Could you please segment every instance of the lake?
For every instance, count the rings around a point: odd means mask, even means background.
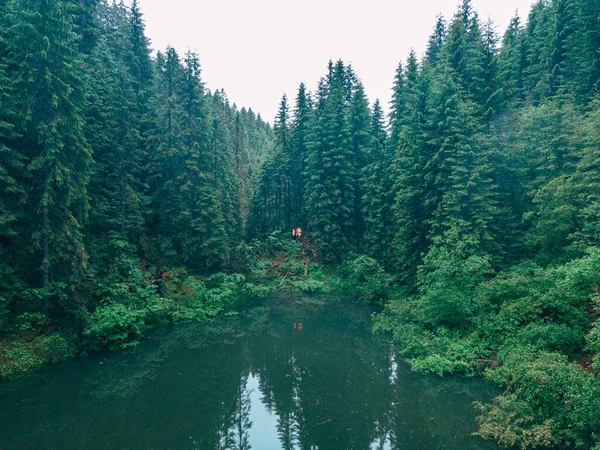
[[[130,350],[74,360],[0,384],[0,449],[197,449],[206,450],[229,449],[247,450],[294,449],[315,450],[394,449],[495,449],[494,445],[471,435],[476,430],[473,401],[489,401],[495,394],[494,386],[477,379],[458,377],[441,378],[412,372],[398,357],[391,341],[371,334],[371,315],[375,310],[335,295],[313,296],[280,293],[233,316],[220,317],[208,322],[179,325],[154,331],[140,345]]]

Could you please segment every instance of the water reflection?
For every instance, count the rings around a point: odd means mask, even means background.
[[[55,449],[88,448],[167,449],[174,448],[239,450],[300,449],[304,450],[351,449],[477,449],[494,447],[472,436],[474,412],[470,404],[473,400],[487,400],[493,393],[489,386],[475,380],[430,378],[413,373],[398,359],[389,342],[371,337],[369,311],[338,299],[281,298],[273,298],[270,305],[252,309],[236,317],[222,318],[210,324],[191,324],[157,332],[140,346],[127,352],[72,362],[11,383],[0,384],[0,449]]]

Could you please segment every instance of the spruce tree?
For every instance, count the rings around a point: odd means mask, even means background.
[[[431,145],[428,143],[424,120],[426,116],[426,101],[428,89],[428,82],[426,76],[419,68],[416,56],[413,50],[408,57],[405,72],[397,75],[394,89],[395,97],[393,106],[391,127],[394,131],[390,141],[393,148],[393,163],[390,169],[393,179],[393,198],[391,203],[394,217],[394,256],[394,264],[406,280],[413,280],[421,260],[421,255],[426,251],[429,225],[435,202],[428,201],[426,184],[427,176],[426,167],[427,157],[431,155]],[[434,66],[428,66],[432,71]]]
[[[32,238],[38,256],[42,287],[49,288],[51,283],[80,280],[85,268],[87,256],[83,241],[83,227],[89,207],[87,190],[91,169],[91,149],[84,135],[83,109],[85,102],[80,60],[77,50],[77,38],[73,25],[73,3],[66,1],[61,2],[42,0],[33,1],[13,0],[7,5],[10,27],[6,32],[9,62],[14,68],[10,81],[14,88],[18,115],[22,118],[21,130],[27,133],[18,143],[25,150],[28,161],[27,171],[31,186],[29,214],[36,218],[37,226]],[[49,310],[49,296],[45,294],[42,309]]]
[[[394,185],[393,172],[391,168],[393,157],[393,153],[389,150],[384,120],[384,114],[380,103],[377,99],[373,106],[370,121],[370,135],[371,139],[367,157],[368,164],[362,170],[363,175],[364,191],[363,212],[366,225],[365,238],[365,247],[370,255],[383,263],[385,267],[391,268],[393,254],[392,253],[395,225],[391,207],[394,200]]]
[[[17,137],[14,126],[15,120],[15,114],[11,102],[10,81],[5,69],[5,65],[0,62],[0,331],[3,331],[9,318],[9,309],[19,297],[20,292],[23,288],[21,275],[17,272],[20,268],[17,258],[20,244],[24,244],[20,238],[20,224],[23,220],[24,207],[26,196],[22,177],[25,167],[23,154],[12,145]],[[0,42],[0,55],[4,56],[4,46]]]
[[[158,223],[153,233],[161,255],[168,257],[174,257],[182,254],[184,237],[187,227],[186,220],[181,217],[181,203],[177,201],[180,195],[180,187],[177,179],[184,166],[185,155],[183,154],[182,115],[183,102],[180,96],[183,73],[180,58],[175,49],[168,47],[164,56],[161,52],[157,55],[156,102],[154,109],[156,116],[156,151],[152,153],[151,186],[153,204],[151,209],[157,216]]]
[[[482,248],[473,250],[495,255],[499,252],[498,246],[490,232],[489,226],[496,216],[495,187],[492,183],[492,169],[489,165],[490,146],[479,121],[479,106],[470,100],[462,97],[460,89],[451,77],[452,72],[449,67],[440,67],[437,77],[433,80],[428,101],[430,128],[433,132],[431,141],[435,151],[425,165],[428,178],[428,202],[435,207],[433,217],[429,220],[432,226],[430,240],[437,236],[443,236],[454,228],[464,235],[472,235]]]
[[[275,170],[274,176],[276,193],[275,196],[275,205],[277,220],[277,228],[287,230],[291,229],[292,225],[292,174],[291,160],[292,146],[292,140],[289,119],[289,108],[286,95],[284,94],[281,100],[279,110],[274,122],[274,134],[276,142],[276,147],[274,156]]]
[[[181,120],[183,144],[182,166],[177,180],[181,198],[179,215],[184,217],[192,225],[186,232],[182,244],[185,261],[190,267],[198,267],[202,269],[211,269],[218,268],[226,262],[227,242],[223,213],[212,168],[215,164],[215,157],[210,148],[210,117],[201,76],[200,63],[196,54],[188,51],[184,59],[183,76],[181,87],[180,100],[183,104]]]
[[[317,102],[307,160],[307,169],[306,198],[309,231],[314,235],[326,260],[340,261],[345,254],[352,250],[355,241],[354,165],[354,155],[352,149],[352,135],[349,120],[348,71],[341,60],[334,65],[330,60],[328,75],[320,80],[317,96]]]
[[[429,38],[428,44],[424,60],[428,64],[432,66],[436,65],[439,59],[441,49],[446,37],[446,23],[444,18],[441,15],[437,17],[435,26],[433,32]]]
[[[298,89],[293,117],[292,128],[292,132],[293,146],[291,160],[291,166],[293,194],[292,198],[294,215],[292,222],[299,226],[304,227],[306,223],[304,198],[307,151],[312,117],[312,100],[310,94],[306,89],[305,83],[301,83]]]
[[[504,109],[509,109],[520,104],[523,100],[523,75],[526,65],[526,58],[523,41],[524,37],[524,31],[520,21],[520,17],[515,15],[504,34],[498,60],[499,70],[499,81],[502,90],[501,99]]]
[[[356,82],[350,106],[350,128],[352,135],[353,167],[354,189],[354,219],[353,217],[354,228],[353,232],[355,241],[354,245],[357,251],[361,251],[362,245],[362,241],[365,230],[365,226],[362,214],[362,205],[364,193],[363,182],[363,169],[367,164],[368,154],[368,149],[374,145],[372,142],[369,105],[361,82]]]

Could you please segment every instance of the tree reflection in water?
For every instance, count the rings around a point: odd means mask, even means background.
[[[470,435],[475,430],[472,400],[489,400],[494,391],[490,386],[478,381],[459,378],[442,379],[414,374],[399,360],[389,341],[372,337],[370,330],[371,310],[349,301],[331,296],[315,298],[281,294],[263,306],[251,308],[235,317],[223,317],[208,323],[184,325],[158,331],[138,348],[100,358],[75,361],[0,387],[0,448],[164,448],[180,448],[238,450],[301,449],[478,449],[495,447]]]

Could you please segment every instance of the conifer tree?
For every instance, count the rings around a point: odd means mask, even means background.
[[[431,145],[427,143],[424,119],[426,115],[427,80],[425,74],[420,71],[414,50],[408,57],[405,72],[396,77],[395,94],[391,127],[396,130],[392,135],[391,141],[394,149],[391,169],[393,176],[393,200],[391,204],[394,216],[394,262],[397,269],[406,279],[411,280],[416,274],[416,270],[421,261],[421,255],[427,250],[427,244],[429,221],[432,215],[435,202],[428,201],[426,183],[427,174],[426,169],[427,157],[432,154]]]
[[[523,38],[524,31],[521,25],[519,16],[515,15],[505,33],[503,38],[498,60],[499,70],[499,82],[502,87],[502,100],[504,109],[508,109],[512,106],[519,105],[523,100],[523,75],[526,65],[526,57],[524,49]]]
[[[120,165],[122,154],[120,150],[122,134],[121,112],[124,107],[119,101],[127,101],[127,95],[123,99],[120,95],[127,76],[124,66],[120,66],[108,41],[108,37],[104,35],[98,41],[87,60],[87,81],[86,136],[93,150],[94,172],[90,182],[90,200],[92,205],[89,218],[89,233],[92,238],[104,236],[110,231],[121,231],[123,223],[121,213],[121,200]]]
[[[147,202],[147,175],[149,156],[153,151],[150,147],[151,130],[155,128],[153,114],[149,101],[153,83],[154,71],[150,55],[149,41],[145,34],[145,27],[142,15],[137,0],[133,0],[128,17],[128,23],[125,37],[124,62],[127,68],[128,77],[124,85],[122,95],[130,95],[130,88],[134,93],[127,101],[122,103],[124,107],[120,121],[122,125],[122,131],[121,168],[120,172],[121,180],[121,208],[122,232],[127,234],[134,242],[140,240],[143,233],[144,217],[145,212],[141,206]]]
[[[394,185],[393,172],[391,168],[393,157],[393,153],[389,150],[384,120],[384,115],[379,99],[373,105],[370,121],[370,128],[371,142],[368,151],[368,163],[363,170],[364,195],[363,212],[366,225],[365,238],[365,247],[371,256],[383,262],[385,267],[390,268],[393,256],[392,249],[395,226],[391,206],[394,200]]]
[[[388,118],[391,129],[390,140],[392,148],[396,148],[399,142],[402,123],[401,117],[404,112],[404,106],[405,75],[402,63],[401,61],[397,66],[392,91],[392,97],[390,105],[391,106]],[[416,57],[413,50],[410,57],[414,56],[414,60],[416,65]]]
[[[184,61],[180,98],[183,105],[181,118],[183,146],[182,165],[177,179],[181,198],[179,215],[184,217],[187,224],[188,220],[192,228],[186,230],[182,245],[185,261],[191,267],[198,267],[202,269],[212,269],[217,268],[226,262],[227,248],[227,240],[222,207],[219,200],[213,171],[215,155],[211,152],[209,139],[210,133],[209,122],[210,118],[201,77],[200,63],[196,54],[188,51]]]
[[[85,1],[80,1],[75,4],[75,30],[80,37],[79,42],[79,51],[85,55],[89,55],[94,48],[101,34],[100,24],[99,22],[100,16],[99,12],[101,0],[87,0]]]
[[[0,331],[3,331],[9,315],[9,309],[18,297],[18,292],[23,288],[21,275],[15,272],[21,266],[17,264],[18,247],[20,243],[19,224],[23,219],[23,208],[26,197],[21,175],[24,170],[24,155],[11,146],[17,136],[14,125],[15,120],[14,111],[11,105],[11,96],[9,79],[5,69],[5,65],[0,62]],[[2,45],[0,52],[3,57],[5,50]]]
[[[293,117],[292,128],[292,138],[291,175],[293,195],[292,196],[293,214],[292,223],[302,227],[305,227],[306,221],[304,210],[305,206],[303,201],[304,197],[307,152],[312,116],[312,101],[304,83],[301,83],[298,90]]]
[[[157,84],[155,97],[157,103],[155,107],[157,122],[156,131],[158,135],[156,149],[152,156],[152,178],[157,181],[151,184],[153,203],[152,211],[158,214],[158,223],[153,235],[159,239],[160,254],[169,258],[182,253],[183,235],[186,231],[186,224],[182,223],[181,209],[182,205],[178,200],[180,196],[180,187],[177,178],[181,173],[184,166],[185,156],[183,152],[182,114],[183,102],[180,96],[183,82],[183,70],[179,56],[174,48],[168,47],[164,56],[161,52],[157,56]]]
[[[320,81],[317,97],[317,102],[312,134],[308,152],[307,167],[306,201],[309,222],[308,227],[320,245],[325,259],[333,261],[338,261],[351,250],[354,242],[354,174],[351,130],[349,121],[348,100],[348,71],[341,60],[334,65],[330,60],[328,75]]]
[[[367,164],[368,154],[368,149],[374,145],[372,142],[369,105],[361,82],[356,82],[350,106],[350,127],[352,135],[353,167],[354,189],[354,216],[353,221],[354,225],[355,245],[356,250],[360,252],[362,247],[362,241],[365,229],[365,226],[362,214],[364,190],[363,187],[363,169]]]
[[[443,16],[439,15],[436,20],[436,23],[433,32],[429,38],[428,44],[425,56],[425,62],[433,67],[437,64],[442,46],[445,40],[446,34],[446,22]]]
[[[286,95],[284,94],[281,100],[279,110],[274,123],[274,134],[276,142],[276,148],[274,157],[276,166],[274,175],[276,187],[276,193],[275,204],[278,228],[282,228],[287,231],[291,228],[292,212],[292,201],[291,158],[292,142],[291,131],[289,121],[289,108]]]
[[[553,33],[554,26],[550,6],[545,2],[539,1],[533,5],[529,15],[524,38],[524,46],[527,60],[525,73],[523,81],[527,100],[533,103],[539,102],[544,97],[551,95],[551,78],[549,73],[548,64],[552,57],[553,50],[551,45],[554,40]]]
[[[443,236],[449,229],[457,229],[464,235],[473,235],[478,243],[482,246],[480,250],[489,254],[497,254],[499,249],[488,227],[494,219],[496,213],[495,187],[492,183],[492,169],[488,166],[490,146],[483,132],[478,116],[479,107],[469,100],[462,98],[458,87],[452,79],[450,69],[441,68],[436,79],[432,83],[430,96],[428,100],[430,128],[434,133],[432,143],[436,149],[431,159],[426,162],[425,169],[428,173],[428,191],[434,193],[428,200],[435,208],[431,223],[431,236]]]
[[[41,286],[46,288],[53,282],[81,279],[86,263],[87,256],[83,241],[83,226],[89,207],[87,188],[91,170],[91,149],[85,138],[83,116],[84,98],[81,69],[82,65],[77,50],[77,38],[73,26],[73,3],[66,1],[61,2],[42,0],[33,1],[13,0],[7,5],[10,27],[6,32],[9,62],[15,68],[11,75],[18,113],[22,119],[21,130],[28,132],[18,143],[25,150],[28,161],[28,175],[31,179],[30,212],[37,223],[32,238],[40,262]],[[41,307],[46,310],[51,306],[47,294]]]

